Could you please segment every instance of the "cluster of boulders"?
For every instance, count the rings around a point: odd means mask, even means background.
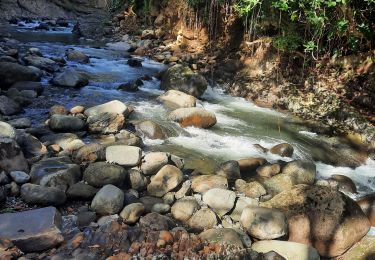
[[[32,29],[37,30],[42,30],[46,31],[50,30],[55,31],[60,27],[69,27],[69,21],[64,18],[51,19],[49,18],[44,18],[37,24],[39,25],[35,25]],[[9,23],[20,27],[24,27],[27,25],[32,24],[36,24],[36,21],[32,19],[24,17],[25,18],[13,18],[9,20]]]

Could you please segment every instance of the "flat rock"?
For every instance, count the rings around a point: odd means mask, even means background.
[[[125,122],[125,118],[123,114],[111,113],[106,112],[100,114],[94,115],[87,118],[88,129],[90,133],[111,134],[116,133],[120,131],[122,128]]]
[[[85,126],[85,122],[81,119],[78,117],[66,115],[62,115],[56,114],[50,118],[49,122],[49,126],[53,131],[60,132],[77,132],[82,130]]]
[[[183,179],[183,175],[181,171],[181,170],[174,166],[170,165],[166,165],[160,169],[156,175],[152,178],[150,183],[147,187],[147,190],[148,194],[153,195],[151,196],[161,197],[178,186],[182,181]]]
[[[235,205],[236,195],[234,192],[229,190],[217,188],[215,188],[208,190],[203,196],[203,202],[205,203],[212,209],[220,216],[224,215],[233,209]]]
[[[111,163],[115,163],[124,166],[129,167],[136,166],[140,164],[142,155],[142,151],[139,147],[123,145],[115,145],[113,146],[108,146],[106,149],[106,158],[107,162]]]
[[[66,197],[65,192],[60,189],[52,187],[46,187],[29,183],[27,183],[21,186],[21,196],[24,201],[29,204],[34,204],[46,206],[51,206],[51,205],[55,206],[64,204],[66,200]]]
[[[192,187],[193,191],[198,193],[202,193],[202,194],[209,190],[214,188],[227,189],[228,187],[228,182],[226,178],[222,176],[214,175],[202,175],[194,177],[193,176],[192,183]]]
[[[87,78],[87,77],[82,74],[71,68],[67,68],[62,72],[55,75],[51,82],[55,85],[61,87],[74,88],[78,88],[86,86],[89,82]]]

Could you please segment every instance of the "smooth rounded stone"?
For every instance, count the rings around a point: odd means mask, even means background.
[[[40,140],[30,134],[26,133],[17,133],[17,141],[19,144],[26,158],[32,158],[37,157],[37,158],[46,154],[47,152],[47,148],[40,141]]]
[[[170,192],[166,193],[163,197],[164,204],[165,203],[169,205],[172,205],[175,201],[176,200],[175,196],[175,192]]]
[[[242,214],[244,209],[249,206],[257,206],[259,205],[259,201],[258,200],[246,197],[238,197],[237,201],[236,201],[234,209],[231,211],[230,216],[232,220],[236,221],[240,221],[241,217]]]
[[[366,214],[370,221],[371,225],[371,226],[375,226],[375,194],[370,194],[361,198],[360,198],[356,201],[363,211]]]
[[[91,163],[86,169],[83,174],[83,180],[92,186],[97,187],[102,187],[108,184],[111,184],[120,187],[124,185],[127,177],[127,173],[125,169],[118,165],[111,164],[104,162],[97,162],[95,163]]]
[[[119,215],[118,214],[114,214],[112,215],[102,216],[98,219],[97,224],[100,226],[98,227],[104,226],[115,221],[118,221],[119,217]]]
[[[166,131],[163,127],[156,123],[150,120],[149,120],[138,123],[138,124],[134,125],[136,130],[139,134],[140,135],[150,139],[162,139],[162,140],[167,138]]]
[[[30,180],[30,176],[26,173],[22,171],[12,171],[11,173],[10,171],[10,175],[14,181],[18,184],[22,184],[26,183]]]
[[[17,186],[17,183],[13,181],[14,182],[12,182],[9,184],[7,186],[10,192],[10,196],[17,197],[18,197],[20,193],[20,188],[18,184]]]
[[[280,164],[276,163],[272,164],[269,164],[263,165],[257,168],[256,172],[258,176],[265,178],[270,178],[278,174],[279,174],[281,169]]]
[[[82,74],[71,68],[66,68],[63,72],[56,74],[52,80],[51,81],[52,84],[61,87],[74,88],[78,88],[86,86],[89,82],[89,81],[86,76]]]
[[[9,87],[15,83],[17,82],[24,81],[40,81],[41,77],[40,71],[37,72],[37,71],[29,67],[21,65],[16,63],[8,62],[0,62],[0,85],[1,85],[5,87]]]
[[[39,185],[31,184],[32,183],[27,183],[22,185],[21,190],[21,196],[24,201],[29,204],[35,204],[45,206],[49,206],[53,205],[55,206],[64,204],[66,200],[66,197],[65,192],[60,189],[52,187],[47,187]]]
[[[50,116],[57,115],[67,115],[68,113],[68,111],[64,106],[60,105],[53,105],[49,110],[49,114]]]
[[[177,220],[182,222],[186,222],[191,218],[195,211],[196,211],[200,208],[198,203],[196,199],[192,196],[188,196],[176,201],[171,208],[171,211],[173,218]]]
[[[33,48],[29,48],[28,51],[30,54],[39,56],[43,56],[40,50],[40,49],[32,47]]]
[[[68,197],[69,198],[75,200],[89,200],[93,198],[98,191],[99,189],[89,185],[82,182],[79,182],[74,184],[69,187],[66,193]]]
[[[129,58],[131,59],[128,59],[127,64],[131,67],[142,67],[142,63],[141,60],[133,58]]]
[[[147,187],[147,178],[137,169],[133,169],[135,168],[128,170],[128,172],[131,188],[132,186],[132,189],[139,191],[145,190]]]
[[[292,241],[311,245],[316,248],[321,256],[329,257],[333,257],[341,255],[362,238],[368,231],[370,227],[370,222],[357,203],[342,193],[329,187],[301,185],[296,185],[290,189],[282,192],[274,197],[270,200],[261,204],[261,206],[283,210],[288,218],[289,234],[289,241]]]
[[[11,180],[8,176],[3,170],[1,173],[0,171],[0,186],[3,185],[9,184],[11,181]]]
[[[169,119],[175,122],[177,122],[183,127],[187,127],[192,126],[200,128],[209,128],[215,125],[217,121],[216,118],[215,114],[209,111],[204,109],[204,108],[193,107],[191,108],[180,108],[173,111],[168,115]]]
[[[88,56],[82,52],[75,50],[71,48],[67,50],[66,50],[65,54],[68,60],[71,61],[82,63],[89,63],[90,61]]]
[[[209,206],[212,209],[220,216],[222,216],[226,214],[234,208],[235,204],[236,196],[235,192],[229,190],[217,188],[213,188],[204,193],[203,198],[203,202]]]
[[[40,141],[44,143],[44,145],[50,145],[54,144],[59,145],[62,149],[67,150],[71,147],[71,145],[74,141],[79,140],[79,138],[76,134],[70,133],[59,133],[55,134],[51,134],[43,135],[44,136],[40,137]]]
[[[8,123],[0,121],[0,138],[8,138],[15,139],[16,137],[16,131],[13,126],[12,126]]]
[[[358,259],[369,260],[374,258],[375,250],[375,236],[371,235],[366,235],[357,243],[346,252],[344,254],[340,256],[340,259],[345,260],[351,260]]]
[[[164,167],[159,170],[157,174],[153,176],[150,183],[147,187],[147,191],[150,195],[158,197],[162,197],[163,196],[168,192],[174,189],[175,188],[182,182],[183,178],[183,174],[180,169],[174,166],[170,165],[165,165]]]
[[[137,223],[139,219],[145,212],[145,208],[143,204],[141,203],[134,203],[128,205],[121,211],[120,216],[126,224],[133,224]]]
[[[10,89],[16,89],[19,91],[27,90],[31,90],[35,91],[38,95],[41,95],[43,91],[44,90],[42,85],[40,82],[28,81],[20,81],[22,82],[17,82],[10,87]]]
[[[55,187],[60,189],[66,191],[68,187],[80,181],[81,179],[81,170],[79,165],[75,164],[67,157],[52,157],[50,158],[45,158],[34,164],[33,165],[30,171],[31,183],[38,184],[44,186],[51,187]]]
[[[171,207],[171,206],[167,204],[163,203],[156,203],[158,204],[154,204],[151,211],[154,212],[158,213],[163,215],[168,213],[169,211],[170,213]]]
[[[216,229],[210,229],[203,232],[199,234],[199,237],[203,240],[208,242],[211,244],[229,245],[234,246],[238,248],[242,248],[244,247],[241,239],[237,232],[234,229],[230,228],[218,228]]]
[[[105,160],[105,146],[101,144],[94,143],[90,143],[83,146],[74,152],[72,157],[74,162],[81,163],[88,162],[92,163],[92,162]]]
[[[193,214],[193,216],[189,219],[188,224],[190,229],[194,232],[201,232],[204,230],[210,229],[216,226],[217,226],[218,222],[216,214],[210,209],[208,208],[202,208]]]
[[[241,224],[246,231],[249,235],[258,239],[267,240],[279,238],[285,236],[288,232],[288,227],[287,220],[285,215],[282,211],[275,209],[271,209],[262,207],[254,206],[248,206],[243,209],[240,219]]]
[[[111,113],[107,113],[107,112],[88,117],[87,120],[88,128],[89,132],[94,133],[108,134],[115,133],[119,132],[119,131],[123,126],[125,122],[125,118],[123,114]]]
[[[120,189],[115,186],[108,184],[100,189],[96,194],[93,200],[92,199],[91,207],[95,212],[101,215],[107,215],[116,214],[120,212],[122,210],[124,201],[124,194]]]
[[[29,166],[27,160],[26,160],[22,151],[18,144],[12,139],[8,138],[0,138],[0,169],[4,170],[7,172],[16,171],[20,171],[29,172]]]
[[[247,183],[243,180],[242,179],[238,179],[235,183],[235,187],[238,192],[242,193],[246,196],[250,198],[259,198],[262,196],[267,194],[267,192],[266,190],[259,182],[255,181]]]
[[[84,114],[88,117],[101,114],[104,113],[110,113],[121,114],[126,115],[127,110],[128,112],[128,108],[123,102],[116,100],[115,100],[99,105],[89,108],[84,111]]]
[[[180,189],[175,193],[175,197],[177,200],[183,198],[185,196],[191,195],[191,191],[192,191],[191,187],[192,183],[191,180],[188,180],[186,181],[182,184]]]
[[[124,205],[126,205],[134,203],[138,203],[140,201],[139,198],[139,194],[136,190],[130,189],[131,190],[127,190],[124,194]]]
[[[200,97],[206,91],[208,84],[205,78],[201,75],[192,71],[188,66],[179,65],[175,65],[170,67],[167,71],[163,73],[161,83],[161,89],[168,90],[172,89],[181,91],[188,94],[196,97]]]
[[[349,193],[357,193],[357,189],[355,184],[352,179],[348,177],[343,175],[334,174],[330,176],[331,177],[327,180],[329,181],[331,185],[333,185],[337,187],[339,191]]]
[[[193,96],[180,91],[174,90],[170,90],[158,97],[158,101],[159,101],[163,102],[166,107],[173,109],[191,107],[195,107],[196,105],[196,98]]]
[[[19,105],[19,104],[14,101],[6,96],[0,96],[0,114],[7,116],[14,115],[20,112],[21,112],[22,108]]]
[[[49,126],[53,131],[60,132],[74,132],[81,131],[85,126],[85,122],[81,119],[77,117],[65,115],[61,115],[55,114],[50,118],[49,122]]]
[[[38,93],[32,90],[22,90],[21,93],[22,96],[26,98],[31,99],[37,98],[38,95],[36,94]]]
[[[247,158],[238,160],[239,165],[240,169],[241,176],[246,180],[251,177],[255,176],[256,169],[260,166],[261,166],[268,162],[263,158],[257,158],[249,157],[251,158]]]
[[[148,230],[159,231],[165,230],[169,230],[168,219],[168,218],[162,215],[155,212],[152,212],[140,218],[139,222],[140,226]]]
[[[260,253],[267,253],[273,251],[275,252],[287,260],[303,259],[308,260],[320,260],[320,257],[316,249],[308,245],[304,244],[287,241],[273,240],[267,240],[265,241],[258,241],[253,244],[251,248],[256,251]]]
[[[269,151],[274,154],[277,154],[283,157],[291,157],[293,155],[294,149],[290,144],[286,143],[283,143],[276,145],[272,147]]]
[[[194,192],[202,194],[211,189],[216,188],[224,189],[228,189],[228,182],[226,178],[222,176],[212,175],[202,175],[194,177],[193,176],[192,183],[192,188]]]
[[[112,146],[108,146],[106,149],[106,158],[107,162],[111,163],[115,163],[126,167],[131,167],[136,166],[140,164],[142,155],[142,151],[139,147],[123,145],[114,145]]]
[[[230,161],[224,162],[220,164],[216,170],[216,174],[224,177],[231,181],[242,178],[241,177],[239,163],[236,161],[232,160]]]
[[[87,211],[84,212],[79,212],[77,215],[77,219],[78,227],[81,228],[89,226],[93,221],[94,223],[97,217],[95,212]]]
[[[160,169],[169,163],[169,157],[168,153],[160,152],[153,152],[147,154],[142,158],[142,162],[140,168],[142,172],[146,175],[153,175],[157,173]]]
[[[155,197],[149,196],[144,196],[139,199],[139,200],[145,207],[145,211],[146,213],[150,213],[151,212],[154,205],[157,204],[164,203],[163,199]]]
[[[15,119],[8,121],[9,124],[15,128],[19,129],[30,128],[32,123],[30,119],[26,118],[19,118]]]
[[[79,106],[75,106],[70,109],[70,113],[73,114],[80,114],[84,113],[85,109],[85,107],[83,106],[77,105]]]
[[[29,56],[25,56],[23,59],[27,65],[32,66],[33,66],[42,70],[44,70],[51,73],[57,71],[59,68],[58,64],[54,61],[53,60],[48,58],[42,57],[35,55],[27,55]]]

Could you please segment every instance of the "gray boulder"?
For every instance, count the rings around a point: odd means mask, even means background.
[[[53,78],[51,82],[55,85],[60,87],[77,88],[83,87],[87,85],[89,82],[87,78],[82,74],[71,68],[66,68],[63,72],[59,73]]]
[[[50,118],[49,122],[49,126],[53,131],[60,132],[74,132],[81,131],[85,126],[85,122],[81,119],[78,117],[63,115],[55,114]]]
[[[115,186],[108,184],[99,190],[97,194],[95,196],[91,204],[91,208],[97,213],[101,215],[107,215],[116,214],[120,212],[122,210],[124,202],[124,194],[120,189]]]
[[[89,165],[83,174],[83,179],[90,185],[96,187],[102,187],[108,184],[111,184],[120,187],[124,185],[127,177],[127,172],[123,167],[116,165],[103,162],[97,162]]]
[[[19,105],[19,104],[14,101],[6,96],[0,96],[0,114],[8,116],[16,114],[20,112],[21,112],[22,108]]]
[[[151,178],[151,182],[150,183],[147,187],[147,191],[150,195],[158,197],[162,197],[163,196],[168,192],[172,190],[178,186],[182,181],[183,179],[183,175],[181,171],[181,170],[174,166],[170,165],[166,165],[162,168],[161,168],[157,174]]]
[[[30,67],[20,65],[16,63],[8,62],[0,62],[0,86],[5,87],[9,87],[12,85],[17,82],[24,81],[40,81],[41,77],[40,71],[36,71],[35,69],[29,68]]]
[[[35,204],[45,206],[52,206],[50,205],[56,206],[64,204],[66,200],[66,196],[65,192],[60,189],[53,187],[47,187],[39,185],[31,184],[32,183],[27,183],[21,186],[21,196],[24,201],[29,204]]]
[[[12,139],[8,138],[0,138],[0,168],[8,172],[15,171],[20,171],[29,172],[29,168],[27,160],[26,160],[22,151],[18,144]]]
[[[82,63],[88,63],[90,62],[89,57],[85,54],[79,51],[73,49],[70,49],[66,50],[65,54],[68,60],[71,61]]]

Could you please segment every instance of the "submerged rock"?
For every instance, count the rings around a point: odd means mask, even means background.
[[[66,50],[65,54],[68,60],[83,63],[89,63],[90,61],[88,56],[82,52],[73,49],[70,49]]]
[[[156,123],[150,120],[146,120],[148,121],[144,121],[137,124],[136,125],[135,127],[138,133],[142,136],[152,139],[165,139],[167,138],[166,131],[163,127]]]

